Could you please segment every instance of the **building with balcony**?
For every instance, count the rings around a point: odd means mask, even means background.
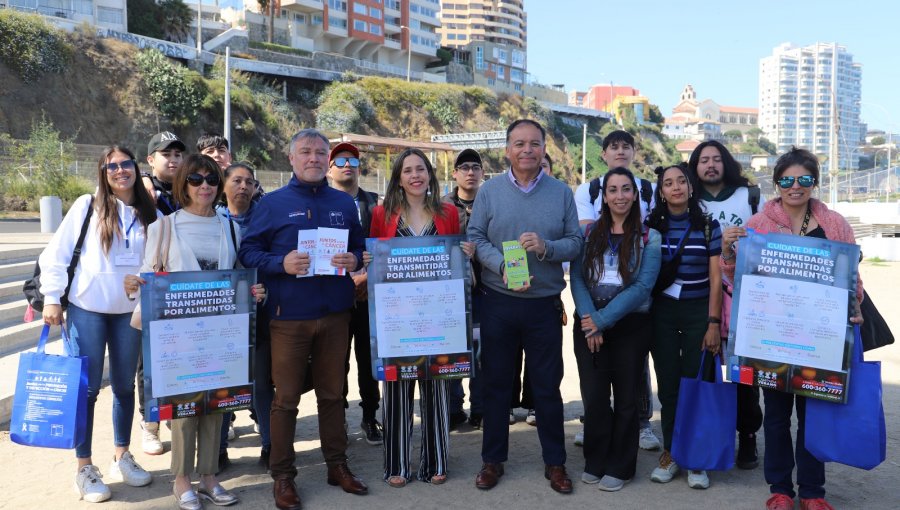
[[[435,60],[439,41],[437,31],[440,26],[440,0],[275,0],[276,15],[274,20],[273,42],[313,53],[334,54],[355,59],[383,70],[392,70],[389,74],[404,75],[408,65],[414,75],[420,75],[427,64]],[[251,40],[266,42],[268,36],[267,13],[260,13],[257,0],[244,0],[241,11],[223,13],[223,18],[230,20],[233,25],[247,27]]]
[[[527,79],[527,18],[523,0],[441,0],[440,25],[438,32],[442,46],[454,49],[464,49],[470,53],[475,83],[502,92],[525,94],[528,88]]]
[[[91,25],[121,32],[127,32],[127,9],[126,0],[0,0],[0,7],[6,7],[22,11],[35,13],[50,17],[54,23],[64,28],[71,29],[85,22]]]
[[[770,140],[776,144],[779,154],[793,146],[806,148],[823,158],[823,170],[857,169],[859,155],[853,152],[860,138],[861,65],[853,61],[853,57],[846,48],[835,43],[818,43],[800,48],[786,43],[775,48],[772,55],[762,58],[759,67],[759,126]],[[833,154],[837,154],[837,167],[832,166]]]

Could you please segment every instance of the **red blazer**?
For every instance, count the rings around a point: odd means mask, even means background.
[[[370,231],[370,237],[377,238],[392,238],[396,236],[397,229],[399,218],[399,213],[393,213],[387,221],[385,219],[385,211],[383,205],[379,205],[373,208]],[[458,211],[454,205],[447,203],[442,203],[443,216],[435,215],[433,219],[434,223],[439,235],[452,235],[460,233]]]

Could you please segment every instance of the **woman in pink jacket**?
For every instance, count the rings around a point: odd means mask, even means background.
[[[764,474],[772,494],[766,503],[767,510],[790,510],[794,508],[794,490],[792,474],[796,459],[798,488],[801,510],[834,510],[825,500],[825,479],[824,464],[814,457],[804,446],[806,398],[781,391],[764,389],[765,413],[764,417],[765,445]],[[822,202],[812,197],[813,188],[819,183],[820,172],[816,156],[803,149],[793,148],[777,159],[773,177],[779,197],[765,203],[762,211],[751,217],[746,226],[760,232],[772,232],[815,237],[855,244],[855,237],[851,226],[839,213],[832,211]],[[727,277],[734,278],[736,245],[723,241],[721,266]],[[795,404],[798,418],[798,429],[795,449],[791,443],[791,415]],[[862,301],[862,282],[859,278],[857,286],[857,300]],[[858,309],[849,320],[853,323],[862,322]]]

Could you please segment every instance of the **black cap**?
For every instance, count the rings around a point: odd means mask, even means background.
[[[482,165],[482,160],[480,154],[474,149],[469,148],[465,149],[458,154],[455,160],[454,167],[455,168],[465,163],[477,163],[478,165]]]
[[[148,156],[155,152],[168,149],[173,147],[186,152],[186,146],[174,133],[166,131],[157,134],[153,136],[148,144]]]

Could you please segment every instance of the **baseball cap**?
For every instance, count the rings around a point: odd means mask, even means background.
[[[182,151],[186,151],[186,145],[172,132],[164,131],[166,132],[160,132],[153,136],[148,144],[148,155],[152,154],[155,152],[167,149],[173,147]]]
[[[455,160],[454,167],[455,168],[464,163],[477,163],[478,165],[482,165],[482,160],[480,154],[474,149],[469,148],[465,149],[458,154]]]
[[[336,145],[331,151],[329,157],[329,161],[333,161],[336,155],[341,152],[349,152],[358,159],[360,157],[360,153],[357,147],[350,143],[346,142],[343,142]]]

